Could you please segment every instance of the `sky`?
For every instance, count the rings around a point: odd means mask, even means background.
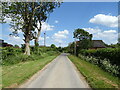
[[[93,40],[102,40],[107,44],[115,44],[117,43],[118,35],[118,3],[116,2],[63,2],[60,7],[55,9],[54,12],[52,12],[46,22],[42,22],[42,30],[41,35],[39,39],[39,43],[40,45],[44,45],[44,32],[46,32],[46,45],[49,46],[52,44],[56,44],[54,45],[59,46],[63,47],[68,46],[69,43],[74,41],[73,34],[74,30],[79,28],[82,29],[83,29],[91,34],[93,34]],[[11,30],[9,25],[10,19],[5,18],[8,23],[4,24],[2,24],[2,34],[1,38],[7,42],[13,45],[17,44],[18,45],[22,45],[20,44],[24,43],[23,38],[24,38],[21,31],[19,33],[19,37],[10,37],[9,34],[13,31]],[[30,44],[33,45],[34,45],[34,41],[31,41]]]

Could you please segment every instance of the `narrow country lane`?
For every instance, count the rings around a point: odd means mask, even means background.
[[[88,84],[85,81],[81,75],[79,74],[74,66],[71,61],[70,61],[65,53],[64,53],[59,56],[46,67],[32,80],[27,82],[27,83],[21,86],[23,88],[89,88]]]

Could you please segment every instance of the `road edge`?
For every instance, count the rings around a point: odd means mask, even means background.
[[[26,88],[26,86],[27,86],[34,80],[39,76],[37,75],[40,75],[43,70],[44,72],[45,68],[46,70],[48,66],[57,59],[60,55],[57,56],[57,57],[47,64],[40,70],[31,76],[31,77],[21,84],[16,87],[19,88]]]
[[[80,79],[82,80],[85,85],[87,85],[88,88],[90,88],[90,90],[92,90],[88,81],[87,81],[85,76],[83,75],[82,74],[77,68],[73,62],[68,58],[68,55],[66,56],[67,58],[73,66],[75,70],[78,74]]]

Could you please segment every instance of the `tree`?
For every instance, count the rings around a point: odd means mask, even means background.
[[[60,7],[60,2],[46,2],[48,3],[44,2],[41,2],[40,6],[41,4],[41,8],[38,13],[40,12],[40,14],[36,14],[37,17],[36,18],[38,19],[38,23],[37,20],[35,24],[34,22],[34,26],[37,28],[38,32],[35,40],[35,45],[38,46],[39,44],[38,45],[38,41],[40,34],[41,30],[42,22],[45,22],[47,18],[49,18],[50,13],[54,11],[53,10],[57,7]],[[38,24],[39,24],[39,25],[38,26]]]
[[[29,55],[30,55],[30,46],[29,48],[30,42],[31,40],[36,39],[36,42],[38,42],[38,39],[40,35],[41,25],[40,25],[39,29],[37,26],[38,20],[40,24],[41,22],[41,20],[46,20],[47,16],[47,12],[51,12],[57,3],[60,3],[58,2],[9,2],[5,2],[3,3],[2,4],[3,9],[2,12],[3,10],[2,17],[2,21],[4,16],[4,18],[8,17],[6,18],[11,18],[11,24],[10,24],[12,29],[14,30],[12,34],[9,35],[11,35],[18,36],[18,32],[20,29],[23,33],[25,45],[25,50],[24,54]],[[37,35],[37,31],[35,31],[36,27],[38,29],[38,33]]]
[[[59,47],[56,49],[60,52],[62,52],[63,51],[62,47]]]
[[[19,46],[18,45],[14,45],[15,48],[19,48]]]
[[[53,44],[51,44],[51,48],[55,48],[57,47]]]
[[[76,29],[74,32],[74,38],[78,39],[80,41],[75,42],[77,43],[76,47],[77,45],[76,53],[77,51],[77,56],[79,52],[81,49],[86,49],[90,48],[92,44],[91,39],[92,41],[92,34],[90,34],[86,31],[83,29]]]

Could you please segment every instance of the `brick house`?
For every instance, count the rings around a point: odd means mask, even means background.
[[[0,39],[0,47],[12,47],[14,46],[5,42],[3,41],[5,40]]]

